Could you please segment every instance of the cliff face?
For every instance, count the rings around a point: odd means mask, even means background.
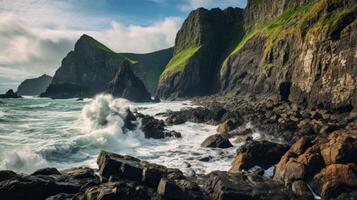
[[[114,78],[109,85],[109,87],[108,92],[114,96],[115,97],[119,97],[127,99],[136,102],[147,102],[151,101],[151,97],[150,93],[146,90],[145,86],[141,80],[137,77],[134,74],[131,69],[131,65],[129,60],[124,60],[120,66],[119,69]]]
[[[27,79],[22,82],[18,87],[17,90],[17,94],[20,95],[25,96],[23,95],[35,96],[39,95],[45,91],[48,87],[52,80],[52,77],[45,74],[41,76],[36,78],[31,79]]]
[[[172,49],[168,49],[156,52],[145,54],[115,53],[107,47],[88,35],[83,35],[76,43],[73,51],[69,52],[65,58],[64,58],[60,67],[56,72],[50,85],[46,91],[41,96],[45,97],[58,98],[90,97],[103,92],[107,89],[109,82],[113,80],[114,76],[118,70],[120,64],[124,60],[128,59],[132,64],[132,69],[137,76],[142,79],[151,91],[155,91],[161,73],[164,67],[172,56]]]
[[[333,110],[337,109],[350,110],[357,107],[357,92],[356,88],[357,70],[355,66],[357,62],[356,52],[357,48],[357,23],[356,19],[357,11],[355,4],[351,1],[328,1],[322,0],[311,3],[306,3],[297,8],[286,9],[280,16],[249,32],[230,56],[225,61],[221,69],[221,91],[239,94],[268,95],[283,100],[288,100],[301,104],[306,104],[312,107],[323,107]]]
[[[84,35],[76,42],[74,50],[67,54],[67,56],[63,59],[61,67],[56,72],[50,86],[42,96],[61,98],[62,95],[65,98],[74,97],[91,96],[104,91],[109,83],[113,78],[118,68],[120,62],[127,58],[115,53],[91,37],[86,35]]]
[[[230,30],[235,32],[230,35],[239,35],[244,33],[244,37],[239,37],[233,48],[229,48],[222,50],[230,53],[224,54],[222,59],[215,64],[219,71],[214,75],[219,74],[217,80],[213,80],[204,85],[215,92],[226,94],[240,95],[267,96],[282,100],[289,100],[296,103],[308,105],[312,107],[324,107],[333,110],[337,109],[350,110],[357,107],[357,70],[355,66],[357,62],[357,38],[356,5],[354,0],[317,0],[313,1],[299,0],[269,0],[265,1],[257,0],[249,0],[247,7],[243,12],[244,19],[235,19],[244,21],[243,25],[236,29],[232,26]],[[176,74],[166,77],[166,80],[174,80],[170,82],[162,82],[158,91],[168,91],[160,95],[165,98],[186,91],[179,87],[173,87],[175,90],[163,90],[170,87],[185,84],[190,81],[182,82],[183,78],[177,78]],[[177,41],[186,41],[180,38],[181,32],[189,31],[190,27],[185,24],[191,20],[193,14],[190,15],[178,35]],[[208,66],[196,61],[199,59],[191,59],[196,63],[195,70]],[[193,80],[199,80],[205,76],[197,72]],[[187,42],[176,44],[175,51],[182,48]],[[210,58],[210,54],[201,54],[202,58]],[[211,33],[211,40],[220,40]],[[184,68],[194,71],[193,67]],[[209,94],[206,90],[202,90],[205,94]]]
[[[150,93],[154,96],[156,92],[160,76],[166,66],[173,55],[173,48],[169,48],[167,49],[161,50],[150,53],[144,54],[122,53],[121,54],[131,60],[135,61],[135,64],[131,65],[131,68],[135,75],[141,79],[144,83]]]
[[[241,29],[243,12],[238,8],[229,8],[223,11],[219,9],[208,10],[201,8],[190,13],[189,17],[185,21],[182,27],[177,34],[174,50],[174,56],[170,61],[161,75],[158,89],[158,93],[161,98],[168,98],[187,97],[211,93],[213,88],[209,85],[216,79],[217,65],[235,40],[238,40],[244,34],[238,33]]]

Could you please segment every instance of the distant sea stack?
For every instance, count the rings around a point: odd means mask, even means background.
[[[27,96],[37,96],[41,94],[46,91],[52,80],[52,77],[48,75],[45,74],[41,76],[36,78],[31,79],[27,79],[22,82],[18,87],[17,89],[17,93],[18,95]]]
[[[142,80],[154,97],[159,78],[166,65],[172,56],[173,49],[169,48],[151,53],[144,54],[122,53],[116,53],[104,45],[88,35],[82,35],[78,41],[76,42],[74,50],[68,53],[66,57],[63,59],[60,67],[56,72],[51,83],[46,91],[40,95],[42,97],[59,98],[76,98],[91,97],[104,92],[107,90],[109,82],[111,82],[118,70],[118,66],[125,60],[130,60],[131,64],[131,68],[134,74]]]
[[[135,75],[132,71],[131,69],[131,65],[130,61],[126,60],[124,60],[121,64],[119,68],[119,70],[116,74],[114,78],[111,82],[109,86],[108,92],[114,96],[115,97],[119,97],[127,99],[131,101],[138,102],[147,102],[151,101],[151,96],[150,94],[145,87],[144,83],[137,77]]]
[[[20,96],[11,89],[9,90],[4,94],[0,94],[0,98],[23,98]]]
[[[56,72],[50,85],[46,91],[41,95],[42,97],[59,98],[91,97],[106,90],[108,83],[113,79],[118,67],[119,63],[123,61],[126,58],[114,52],[88,35],[83,35],[76,43],[73,51],[69,52],[63,60],[60,68]]]

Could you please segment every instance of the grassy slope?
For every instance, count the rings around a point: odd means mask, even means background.
[[[193,56],[200,50],[201,46],[195,46],[197,47],[192,47],[182,50],[175,55],[170,61],[166,67],[164,71],[161,75],[160,79],[163,80],[164,80],[169,76],[174,73],[184,70],[187,65],[190,61]]]
[[[244,36],[242,40],[237,44],[235,49],[229,54],[231,55],[237,53],[245,44],[248,41],[255,36],[259,34],[266,35],[268,39],[265,45],[265,50],[266,52],[272,48],[273,44],[281,38],[286,35],[293,32],[298,33],[303,37],[309,32],[317,32],[329,34],[333,31],[342,19],[352,13],[356,12],[356,5],[348,8],[341,9],[337,9],[330,13],[324,15],[323,13],[328,3],[334,3],[330,0],[321,0],[313,4],[310,2],[305,4],[297,9],[288,9],[281,15],[275,19],[266,23],[260,27],[257,27],[252,31]],[[339,0],[333,0],[336,2]]]

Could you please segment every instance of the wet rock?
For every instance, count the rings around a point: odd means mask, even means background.
[[[233,173],[218,171],[216,171],[209,174],[204,186],[209,193],[211,199],[220,200],[243,199],[259,199],[263,200],[274,199],[285,200],[291,199],[292,196],[290,192],[276,182],[272,180],[258,175],[253,173],[241,172],[237,173]]]
[[[141,120],[141,128],[144,133],[146,138],[161,139],[167,137],[173,137],[180,138],[181,136],[181,134],[177,132],[173,131],[166,130],[165,127],[166,126],[164,121],[162,120],[155,119],[154,117],[148,115],[138,114],[137,113],[137,118],[138,116]]]
[[[201,147],[218,148],[229,148],[234,146],[230,143],[230,142],[228,138],[224,135],[220,134],[217,134],[210,136],[202,142]]]
[[[6,180],[10,179],[15,178],[18,176],[15,172],[8,170],[1,170],[0,173],[0,182]]]
[[[236,127],[235,122],[234,124],[233,120],[228,120],[220,124],[219,125],[217,128],[217,132],[221,134],[224,134],[229,132],[235,129]]]
[[[47,198],[46,200],[73,200],[74,194],[59,193],[61,194],[54,195]]]
[[[178,200],[185,199],[185,194],[182,190],[177,184],[172,181],[170,181],[167,179],[161,179],[159,185],[157,189],[157,193],[165,199],[169,199]]]
[[[45,168],[37,170],[35,172],[30,175],[61,175],[61,173],[55,168]]]
[[[292,186],[292,192],[296,195],[301,197],[305,200],[314,200],[314,197],[312,193],[305,182],[300,180],[293,182],[291,188]]]
[[[355,164],[333,164],[328,166],[315,176],[313,180],[315,185],[318,187],[322,197],[325,199],[329,199],[335,197],[340,194],[357,190],[357,168]]]
[[[0,98],[23,98],[20,96],[11,89],[9,90],[4,94],[0,94]]]
[[[323,158],[326,165],[328,165],[338,163],[357,163],[357,139],[347,135],[331,134],[326,142],[320,145],[321,154]]]
[[[236,156],[232,164],[231,172],[236,172],[242,170],[248,170],[255,166],[259,166],[265,169],[267,169],[273,165],[279,162],[281,158],[285,153],[289,147],[288,145],[280,144],[267,141],[256,141],[252,140],[247,142],[238,149]]]
[[[63,182],[59,182],[52,178],[48,177],[48,178],[36,176],[20,176],[15,178],[7,180],[0,182],[0,195],[2,199],[21,200],[44,199],[51,196],[62,193],[66,193],[71,194],[79,192],[80,187],[74,184]]]

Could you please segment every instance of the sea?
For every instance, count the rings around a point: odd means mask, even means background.
[[[195,106],[189,101],[175,101],[155,103],[134,103],[124,99],[114,98],[109,95],[99,95],[93,98],[80,100],[75,99],[55,100],[47,98],[28,97],[17,99],[0,99],[0,170],[11,170],[21,173],[31,173],[40,168],[55,167],[61,170],[73,167],[86,166],[97,168],[96,159],[100,151],[104,150],[124,155],[130,155],[147,161],[182,170],[186,175],[205,174],[215,170],[228,170],[239,145],[234,143],[234,147],[226,149],[203,148],[199,145],[210,135],[216,134],[216,126],[188,122],[178,125],[168,126],[167,129],[177,131],[182,134],[182,138],[146,139],[140,128],[126,133],[122,129],[124,124],[123,117],[127,109],[156,117],[165,120],[163,116],[158,114],[170,111],[176,111]],[[210,158],[208,162],[202,158]]]

